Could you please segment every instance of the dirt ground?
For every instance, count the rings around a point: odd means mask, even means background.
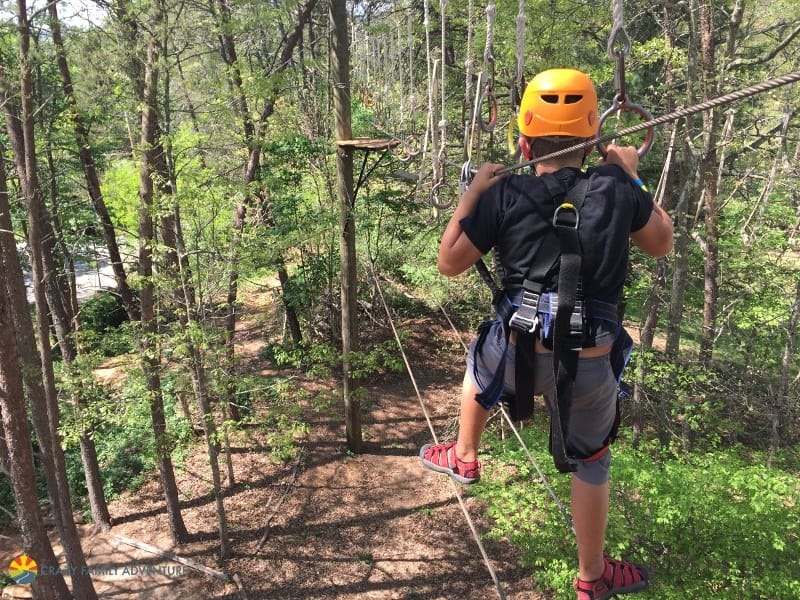
[[[468,497],[468,489],[421,467],[418,455],[420,445],[433,439],[411,378],[404,372],[368,384],[362,412],[363,454],[347,453],[341,407],[306,413],[311,430],[302,442],[301,460],[280,465],[270,460],[269,449],[256,430],[242,435],[232,450],[236,484],[224,498],[234,556],[223,565],[217,563],[218,535],[208,466],[201,447],[178,471],[183,516],[193,540],[177,548],[172,544],[156,475],[136,493],[110,503],[114,526],[109,533],[93,533],[90,526],[82,526],[84,548],[99,597],[117,600],[246,599],[254,600],[369,599],[482,600],[496,598],[539,600],[553,596],[539,590],[529,571],[520,566],[516,550],[503,541],[483,541],[486,553],[500,586],[496,585],[459,504],[456,488],[465,495],[464,505],[481,533],[489,528],[478,502]],[[439,439],[452,438],[463,366],[459,337],[445,324],[429,319],[397,325],[414,333],[404,344],[417,385]],[[218,577],[130,545],[124,539],[139,541],[220,573]],[[261,372],[269,366],[258,361],[259,333],[244,332],[243,352],[250,356],[250,368]],[[3,569],[21,549],[15,532],[1,532],[0,553]],[[329,391],[335,383],[298,379],[312,395]],[[4,590],[7,597],[28,597],[29,586],[15,585]]]

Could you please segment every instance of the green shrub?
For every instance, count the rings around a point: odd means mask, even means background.
[[[81,308],[79,315],[81,326],[79,341],[81,345],[86,351],[95,353],[104,357],[110,357],[117,356],[131,352],[135,349],[135,342],[127,314],[123,307],[118,294],[108,291],[101,291],[88,298]]]
[[[662,451],[656,446],[635,450],[622,439],[614,445],[607,551],[613,556],[650,564],[654,575],[652,586],[640,597],[665,599],[710,598],[790,600],[800,596],[800,571],[796,570],[800,549],[800,485],[796,473],[760,465],[758,456],[749,458],[738,448],[658,459]],[[469,489],[488,504],[488,512],[495,522],[489,536],[508,539],[520,548],[523,562],[534,568],[535,579],[556,590],[555,598],[574,598],[570,583],[576,568],[574,538],[558,509],[515,440],[501,442],[489,434],[492,458],[486,461],[486,476],[481,485]],[[562,503],[569,507],[569,477],[556,473],[546,447],[548,435],[544,424],[535,424],[521,433]]]
[[[129,321],[119,295],[111,291],[104,290],[98,292],[86,299],[80,310],[79,316],[82,327],[99,332],[118,327],[124,322]]]

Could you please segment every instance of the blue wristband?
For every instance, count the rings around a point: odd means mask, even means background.
[[[635,178],[634,183],[640,187],[644,191],[649,193],[649,191],[644,183],[640,178]]]

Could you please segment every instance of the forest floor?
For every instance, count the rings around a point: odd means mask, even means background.
[[[156,473],[151,476],[144,487],[109,504],[114,524],[110,532],[94,533],[89,525],[81,526],[86,556],[99,597],[112,599],[193,600],[211,599],[294,600],[328,599],[483,600],[495,598],[541,600],[553,596],[538,589],[530,571],[519,564],[518,551],[502,539],[482,541],[501,588],[499,592],[459,504],[455,486],[448,477],[423,469],[418,458],[418,447],[432,439],[417,392],[407,373],[386,375],[367,383],[362,406],[363,453],[348,453],[341,402],[323,410],[313,407],[314,397],[330,396],[337,383],[294,373],[293,385],[305,387],[309,401],[303,417],[310,426],[297,461],[275,463],[262,428],[250,428],[235,439],[233,453],[235,484],[224,499],[233,556],[222,565],[218,560],[219,538],[209,470],[203,441],[177,471],[183,517],[192,537],[188,544],[173,545]],[[396,325],[412,334],[403,344],[420,393],[439,439],[451,439],[455,431],[464,354],[459,337],[448,325],[424,317]],[[251,371],[274,375],[273,366],[259,358],[264,336],[256,320],[242,323],[240,352]],[[468,495],[468,487],[460,486],[466,508],[480,533],[490,527],[480,503]],[[139,541],[220,573],[219,577],[128,544],[126,540]],[[20,540],[13,532],[1,532],[0,557],[4,566],[21,551]],[[5,589],[6,596],[25,598],[30,586],[14,585]],[[61,550],[53,531],[54,548],[60,557]]]

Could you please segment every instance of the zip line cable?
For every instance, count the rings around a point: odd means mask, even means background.
[[[431,419],[424,402],[409,362],[382,291],[381,287],[373,266],[373,258],[369,255],[368,263],[378,294],[387,316],[393,334],[396,341],[406,368],[433,438],[434,443],[439,444]],[[480,535],[469,513],[460,490],[452,478],[448,478],[454,490],[460,506],[494,584],[500,600],[507,600],[502,586],[493,567],[490,559],[481,540]]]
[[[542,162],[565,155],[577,150],[608,142],[640,131],[670,122],[729,103],[733,102],[795,82],[800,81],[800,71],[794,71],[709,100],[692,106],[686,107],[603,136],[593,138],[547,155],[529,160],[495,171],[494,175],[503,175]]]

